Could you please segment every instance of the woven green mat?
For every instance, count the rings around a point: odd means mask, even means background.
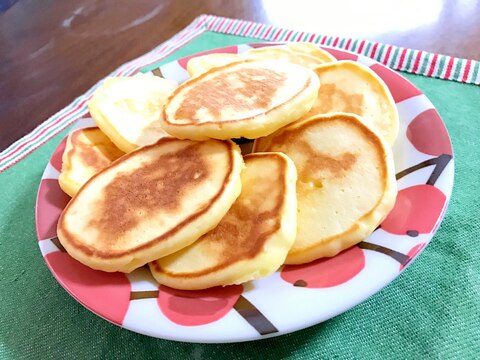
[[[480,214],[479,196],[480,162],[476,151],[480,144],[480,87],[412,75],[403,74],[428,96],[444,119],[453,143],[456,169],[453,195],[443,223],[429,246],[405,272],[383,290],[355,308],[326,322],[292,334],[248,343],[215,345],[189,344],[152,338],[122,329],[105,321],[84,308],[59,285],[48,270],[38,247],[35,234],[34,211],[37,188],[43,171],[52,153],[68,129],[0,175],[0,357],[7,359],[113,358],[180,359],[243,359],[247,358],[276,359],[284,358],[301,359],[335,358],[358,359],[369,358],[390,359],[453,358],[478,358],[480,354]],[[202,50],[229,45],[258,41],[253,39],[206,32],[161,62],[161,64]]]

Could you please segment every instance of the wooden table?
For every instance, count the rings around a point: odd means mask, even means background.
[[[148,51],[181,30],[200,14],[209,14],[246,19],[285,27],[333,35],[365,39],[471,59],[480,59],[480,2],[471,0],[460,2],[445,0],[422,1],[418,0],[397,1],[398,7],[390,7],[391,2],[372,0],[336,2],[332,1],[284,0],[209,0],[205,1],[183,0],[140,0],[136,1],[124,0],[20,0],[0,16],[0,151],[32,130],[40,123],[66,105],[120,65]]]

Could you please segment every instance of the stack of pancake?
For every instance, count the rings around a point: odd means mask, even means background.
[[[323,257],[330,257],[361,241],[375,229],[395,204],[396,187],[391,147],[398,133],[398,115],[390,92],[381,79],[365,66],[349,61],[338,61],[328,53],[311,44],[295,43],[250,50],[242,55],[213,54],[192,58],[186,67],[192,78],[178,86],[171,81],[151,75],[107,79],[92,97],[88,109],[99,127],[76,130],[68,138],[59,179],[61,188],[72,197],[58,221],[58,238],[71,256],[88,266],[98,270],[128,272],[147,264],[158,283],[181,289],[198,289],[242,283],[269,275],[285,264],[301,264]],[[252,154],[243,154],[237,143],[239,138],[254,139]]]

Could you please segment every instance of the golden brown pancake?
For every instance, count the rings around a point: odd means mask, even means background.
[[[196,77],[204,73],[213,68],[229,64],[230,63],[247,59],[258,60],[283,60],[292,62],[310,68],[314,68],[321,64],[329,62],[336,61],[335,57],[311,43],[300,42],[298,43],[290,43],[283,45],[271,46],[260,48],[250,50],[242,54],[218,53],[208,54],[191,58],[187,64],[187,71],[191,77]]]
[[[154,143],[159,139],[168,135],[161,127],[159,119],[162,115],[163,106],[167,98],[177,86],[176,82],[155,76],[139,73],[134,76],[128,77],[119,77],[107,78],[102,85],[96,90],[88,104],[90,113],[97,125],[112,141],[118,148],[125,152],[129,152],[141,146]]]
[[[317,116],[290,125],[265,138],[257,139],[254,145],[254,151],[270,151],[283,152],[293,160],[297,168],[298,176],[297,186],[298,214],[297,238],[286,260],[286,264],[301,264],[323,257],[330,257],[361,241],[371,234],[393,207],[397,193],[392,151],[381,135],[374,131],[356,115],[343,113]]]
[[[108,166],[125,153],[118,149],[100,129],[95,127],[73,130],[68,136],[66,146],[62,158],[62,168],[59,177],[59,184],[63,191],[72,197],[76,194],[83,184],[89,180],[94,175]]]
[[[201,56],[194,57],[189,60],[187,64],[187,71],[191,77],[195,77],[204,73],[213,68],[223,66],[236,61],[240,61],[244,60],[241,55],[228,53],[214,53],[212,54],[208,54]]]
[[[60,217],[57,230],[59,240],[71,256],[89,267],[110,272],[115,271],[129,272],[149,262],[177,251],[189,245],[218,224],[241,192],[240,172],[244,167],[239,147],[231,141],[212,140],[201,142],[166,137],[161,139],[155,144],[145,146],[126,155],[90,179],[70,202]]]
[[[211,138],[224,139],[245,137],[254,138],[267,135],[287,124],[298,119],[309,111],[318,92],[319,84],[318,78],[313,71],[298,65],[280,61],[242,61],[212,69],[201,75],[185,82],[176,89],[166,103],[164,109],[164,115],[161,120],[164,130],[175,137],[199,140]]]
[[[306,67],[310,69],[315,68],[325,62],[324,60],[320,60],[318,57],[314,56],[307,52],[303,51],[296,51],[292,49],[289,45],[284,45],[280,46],[270,46],[259,48],[249,50],[242,55],[245,59],[260,60],[283,60]]]
[[[304,53],[317,58],[321,63],[325,63],[337,61],[337,60],[333,55],[314,44],[306,42],[292,42],[285,45],[287,47],[292,51]]]
[[[151,272],[159,283],[175,288],[192,290],[241,283],[266,276],[277,270],[283,263],[295,239],[296,229],[296,194],[295,190],[296,176],[295,164],[282,153],[258,153],[245,156],[246,169],[242,173],[242,192],[220,223],[213,229],[191,245],[173,254],[150,263]]]
[[[352,113],[361,116],[367,124],[377,130],[387,141],[392,146],[398,133],[399,119],[395,103],[389,90],[381,78],[366,66],[353,61],[339,61],[321,65],[314,70],[317,74],[322,84],[315,102],[309,113],[303,119],[319,114],[325,114],[337,112],[343,112]]]

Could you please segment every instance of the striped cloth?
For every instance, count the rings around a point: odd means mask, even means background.
[[[370,41],[324,35],[310,32],[299,31],[252,22],[208,15],[202,15],[196,19],[186,28],[169,40],[140,57],[123,65],[110,74],[110,76],[126,76],[134,74],[144,67],[159,61],[166,57],[206,31],[241,36],[276,42],[291,41],[304,41],[322,45],[330,46],[354,52],[371,58],[395,70],[432,77],[472,84],[480,85],[480,62],[468,59],[464,59],[405,48]],[[12,166],[87,113],[87,104],[94,90],[101,84],[100,80],[96,85],[59,112],[52,116],[28,134],[11,145],[0,154],[0,173]]]

